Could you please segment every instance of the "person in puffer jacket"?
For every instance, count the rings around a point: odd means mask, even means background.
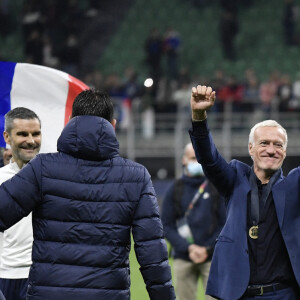
[[[33,231],[34,239],[32,253],[32,264],[29,275],[27,300],[130,300],[130,283],[129,254],[131,246],[131,231],[133,236],[135,252],[148,293],[151,300],[163,300],[176,299],[172,283],[166,243],[164,239],[156,196],[149,173],[144,166],[119,156],[119,146],[114,129],[116,122],[113,118],[113,106],[109,97],[104,93],[94,90],[87,90],[80,93],[74,101],[71,119],[62,132],[57,144],[58,153],[39,154],[11,179],[3,183],[0,188],[0,231],[5,230],[33,211]]]

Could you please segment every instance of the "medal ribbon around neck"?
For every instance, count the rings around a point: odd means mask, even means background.
[[[258,234],[259,212],[260,202],[257,183],[257,177],[254,172],[253,167],[252,167],[250,172],[250,176],[249,181],[251,188],[251,218],[253,226],[249,228],[249,235],[252,239],[256,239],[258,238]],[[269,181],[267,185],[263,190],[261,197],[262,206],[263,208],[271,192],[272,187],[277,180],[280,176],[281,172],[281,169],[278,169],[272,176]]]

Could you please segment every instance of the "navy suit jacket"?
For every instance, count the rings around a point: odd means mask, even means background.
[[[206,120],[192,132],[190,129],[190,136],[196,155],[198,162],[202,164],[205,174],[218,190],[221,195],[225,198],[227,211],[226,222],[216,242],[206,293],[209,295],[226,300],[232,300],[239,299],[245,291],[248,285],[250,277],[250,269],[248,253],[247,236],[247,196],[250,191],[249,174],[251,167],[237,160],[233,160],[229,163],[226,162],[216,149],[211,136],[206,126]],[[300,236],[299,232],[300,226],[300,201],[299,197],[300,175],[300,168],[298,167],[290,172],[286,178],[281,175],[273,186],[272,191],[277,215],[280,228],[289,256],[294,273],[300,287]]]

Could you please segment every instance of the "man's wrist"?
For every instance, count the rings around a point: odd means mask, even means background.
[[[195,122],[199,121],[203,121],[207,119],[207,114],[205,110],[203,111],[192,111],[192,121]]]

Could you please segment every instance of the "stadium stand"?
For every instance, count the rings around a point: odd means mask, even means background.
[[[31,4],[38,7],[51,7],[46,12],[45,17],[51,25],[60,24],[55,28],[46,28],[53,48],[51,66],[64,71],[64,64],[57,63],[61,58],[63,42],[68,38],[64,29],[72,30],[80,28],[76,33],[80,54],[80,58],[75,65],[79,78],[91,86],[105,89],[112,95],[116,96],[116,111],[119,118],[118,136],[121,142],[121,154],[145,163],[153,175],[161,167],[171,170],[168,175],[173,176],[174,169],[171,165],[181,154],[179,149],[188,141],[187,130],[190,124],[189,116],[186,111],[179,115],[171,90],[181,88],[180,83],[176,82],[174,87],[172,82],[163,81],[160,90],[154,98],[152,110],[144,111],[145,102],[143,82],[149,75],[145,61],[145,42],[151,30],[156,27],[163,37],[168,28],[172,28],[179,34],[180,42],[178,57],[179,69],[187,69],[182,80],[190,85],[196,83],[210,83],[215,74],[216,69],[222,69],[224,73],[224,85],[228,80],[229,75],[235,75],[240,84],[245,84],[245,70],[252,68],[258,80],[257,93],[263,83],[268,82],[271,72],[276,70],[280,73],[277,84],[281,84],[280,77],[286,73],[291,77],[292,84],[299,77],[300,63],[300,44],[286,45],[283,31],[284,1],[278,0],[269,1],[247,0],[239,1],[240,5],[238,11],[239,29],[235,42],[237,57],[234,61],[223,58],[219,33],[220,9],[219,0],[203,1],[204,5],[193,6],[191,1],[177,0],[153,1],[139,0],[108,1],[86,0],[79,1],[73,0],[63,1],[55,0],[44,2],[37,0],[17,0],[0,2],[8,5],[4,11],[9,15],[9,30],[0,35],[0,55],[2,60],[19,61],[28,61],[25,51],[26,41],[24,34],[24,25],[21,21],[25,13],[25,5]],[[219,114],[211,113],[211,124],[218,147],[228,159],[239,156],[248,157],[247,148],[243,146],[250,126],[255,122],[267,117],[275,118],[285,126],[291,135],[288,154],[297,157],[299,146],[297,135],[299,128],[300,95],[296,98],[290,98],[292,104],[286,111],[278,113],[278,97],[272,98],[272,107],[265,111],[259,104],[253,111],[242,111],[235,115],[235,119],[231,122],[231,110],[226,108],[227,112]],[[67,7],[71,5],[80,16],[80,22],[69,16],[70,10],[66,9],[62,16],[58,7]],[[151,138],[144,135],[145,119],[155,124]],[[123,86],[129,89],[135,88],[137,92],[131,103],[123,101],[129,97]],[[125,74],[128,67],[136,72],[137,77],[131,83]],[[167,66],[166,55],[162,55],[162,72],[165,76]],[[300,24],[296,25],[296,34],[298,35]],[[51,17],[58,22],[51,23]],[[185,91],[183,102],[187,98]]]
[[[237,61],[229,62],[223,59],[220,46],[218,28],[220,9],[216,1],[200,9],[194,8],[189,1],[173,0],[167,0],[163,2],[155,0],[151,1],[140,0],[135,2],[110,43],[105,50],[97,66],[102,72],[107,73],[113,71],[121,74],[124,69],[129,65],[133,66],[146,76],[147,71],[143,62],[145,37],[153,27],[158,28],[163,32],[169,26],[174,27],[180,34],[182,41],[180,53],[180,64],[190,69],[193,74],[198,75],[212,74],[216,68],[221,68],[228,72],[241,77],[246,67],[253,67],[262,79],[267,77],[270,72],[276,68],[289,73],[294,77],[300,66],[298,46],[294,47],[287,47],[283,41],[283,31],[282,26],[284,1],[277,0],[271,1],[255,1],[251,6],[239,7],[238,16],[240,27],[235,44],[237,53]]]

